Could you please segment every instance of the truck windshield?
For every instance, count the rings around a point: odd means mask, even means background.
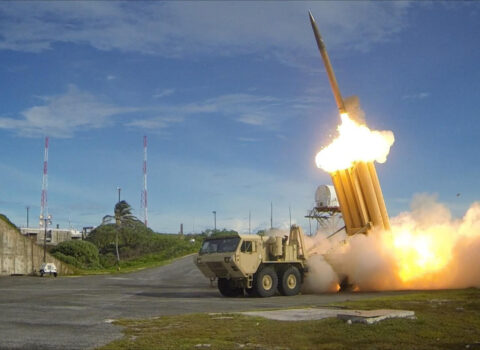
[[[200,254],[218,253],[229,252],[234,252],[239,244],[240,237],[233,237],[229,238],[210,239],[205,241],[204,242],[200,251]]]

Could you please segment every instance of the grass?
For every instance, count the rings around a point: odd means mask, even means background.
[[[354,309],[377,309],[381,308],[415,310],[416,319],[389,319],[373,325],[352,324],[336,319],[327,319],[315,321],[287,322],[276,321],[233,314],[197,314],[161,317],[144,320],[119,320],[114,323],[124,327],[124,337],[105,346],[100,349],[219,349],[266,349],[277,350],[296,349],[436,349],[480,349],[480,289],[467,289],[463,290],[429,291],[416,292],[398,296],[392,296],[356,301],[351,301],[333,305]]]
[[[111,274],[115,274],[128,273],[148,268],[158,267],[166,265],[174,261],[175,260],[183,257],[189,255],[189,254],[172,258],[165,259],[164,253],[152,253],[154,254],[149,254],[133,259],[124,261],[120,261],[120,269],[116,266],[105,268],[90,269],[86,270],[77,268],[74,268],[74,275],[92,275]]]

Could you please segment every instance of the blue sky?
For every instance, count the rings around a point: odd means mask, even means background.
[[[456,216],[461,216],[472,202],[480,199],[480,164],[477,153],[480,148],[480,41],[480,4],[472,2],[202,2],[0,2],[0,148],[0,210],[19,226],[26,223],[26,206],[30,206],[30,222],[36,222],[40,208],[44,136],[50,135],[48,207],[56,225],[77,227],[98,225],[104,215],[111,213],[117,198],[117,187],[141,218],[143,135],[149,138],[149,223],[158,232],[178,232],[181,222],[188,233],[213,227],[213,210],[217,210],[217,226],[248,231],[248,214],[251,210],[253,231],[269,226],[271,200],[274,208],[274,226],[287,227],[288,209],[291,205],[293,220],[308,229],[305,212],[312,207],[316,186],[330,182],[329,175],[315,167],[314,155],[333,138],[339,118],[306,13],[310,8],[324,37],[343,96],[359,95],[370,128],[393,130],[396,140],[386,163],[376,166],[391,217],[407,209],[415,193],[437,194],[440,201],[445,202]]]

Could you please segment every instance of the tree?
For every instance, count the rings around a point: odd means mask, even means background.
[[[115,246],[117,259],[117,263],[119,266],[120,260],[118,245],[119,237],[119,233],[123,228],[133,226],[140,221],[132,214],[132,208],[124,199],[115,205],[114,211],[114,215],[107,215],[103,217],[102,221],[102,225],[113,223],[115,224]]]
[[[225,229],[219,230],[217,229],[216,231],[212,229],[208,229],[202,232],[202,234],[208,237],[227,236],[238,236],[238,232],[234,230],[228,230],[224,228]]]

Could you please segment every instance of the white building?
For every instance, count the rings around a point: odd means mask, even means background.
[[[71,240],[78,239],[82,239],[82,234],[79,230],[71,229],[49,228],[48,227],[46,237],[46,243],[50,245],[56,245],[61,242]],[[38,244],[44,244],[45,232],[45,228],[38,228],[24,227],[19,229],[23,235],[29,237],[33,240]]]

